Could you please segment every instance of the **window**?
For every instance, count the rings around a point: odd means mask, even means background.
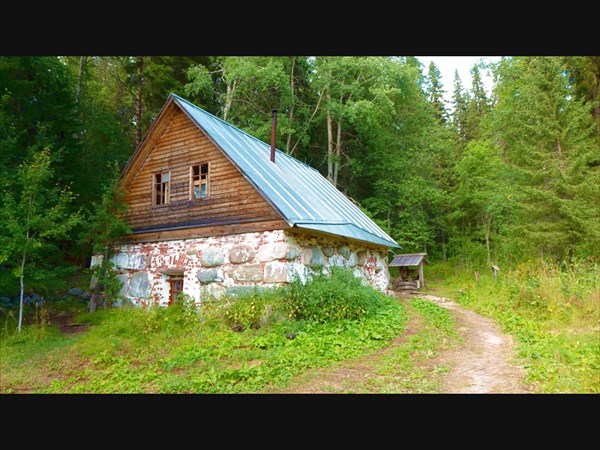
[[[169,203],[170,185],[170,172],[161,172],[163,173],[154,174],[153,179],[153,195],[154,205],[163,205]]]
[[[209,180],[208,176],[209,172],[209,163],[203,163],[205,164],[195,165],[190,168],[190,200],[199,199],[208,197],[209,193]]]

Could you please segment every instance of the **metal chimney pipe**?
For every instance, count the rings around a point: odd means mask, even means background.
[[[276,139],[277,117],[277,109],[272,109],[272,128],[271,143],[271,147],[270,158],[271,162],[275,163],[275,157]]]

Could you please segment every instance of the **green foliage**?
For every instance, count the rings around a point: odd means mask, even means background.
[[[354,277],[351,270],[332,266],[330,275],[321,273],[317,274],[304,286],[298,279],[290,284],[285,293],[284,298],[291,317],[317,321],[322,323],[345,319],[354,320],[372,315],[385,303],[386,297],[369,286],[365,286],[359,278]]]
[[[115,304],[119,299],[119,293],[122,287],[123,283],[118,277],[119,273],[108,257],[109,253],[103,256],[100,262],[90,269],[93,288],[92,293],[88,306],[91,313],[97,308],[109,307]]]
[[[124,202],[125,193],[119,183],[120,179],[120,173],[117,165],[113,163],[111,176],[106,182],[103,187],[102,193],[99,202],[92,203],[90,212],[88,212],[88,219],[83,228],[80,238],[81,242],[89,244],[93,253],[104,253],[107,247],[117,239],[131,232],[130,228],[124,219],[128,209],[128,205]]]
[[[92,268],[92,273],[96,283],[89,305],[90,311],[94,310],[99,306],[111,306],[117,299],[122,283],[117,277],[118,273],[109,259],[114,251],[111,245],[122,236],[131,233],[131,229],[124,219],[128,207],[124,200],[125,193],[119,184],[120,180],[118,166],[113,163],[112,168],[113,173],[104,186],[101,197],[99,202],[94,202],[91,207],[91,211],[87,213],[88,219],[83,226],[79,238],[81,243],[89,246],[94,254],[103,256],[101,262]]]
[[[445,91],[441,81],[441,73],[436,64],[432,61],[429,65],[426,86],[426,91],[429,101],[433,107],[436,120],[444,123],[448,120],[446,108],[444,102],[444,95]]]
[[[68,207],[74,197],[68,187],[53,186],[53,176],[51,152],[48,147],[32,156],[30,160],[20,165],[18,172],[18,177],[11,190],[5,190],[2,194],[2,202],[0,206],[0,214],[3,218],[0,228],[0,245],[3,249],[0,255],[0,264],[4,264],[20,280],[19,333],[22,327],[23,299],[25,288],[25,280],[31,278],[41,280],[52,275],[56,268],[44,258],[57,248],[58,239],[64,238],[71,229],[81,221],[80,213],[69,213]]]
[[[519,221],[512,227],[511,234],[518,236],[522,249],[553,257],[559,260],[578,254],[598,256],[600,240],[600,211],[597,206],[600,201],[600,167],[598,163],[598,139],[588,105],[575,97],[573,87],[569,81],[564,63],[558,57],[505,58],[496,69],[502,78],[496,89],[498,102],[490,119],[494,137],[501,144],[502,152],[516,173],[515,182],[523,193],[519,203]]]
[[[447,310],[429,301],[418,298],[413,298],[411,301],[411,305],[424,315],[425,319],[435,326],[435,328],[441,331],[446,336],[458,336],[457,332],[455,328],[455,322],[450,312]]]
[[[185,325],[192,325],[197,324],[200,319],[199,312],[199,307],[196,303],[195,299],[187,294],[183,293],[179,293],[176,297],[174,302],[176,306],[180,306],[181,310],[181,316],[180,321]]]
[[[453,196],[453,210],[448,216],[451,221],[461,225],[454,230],[453,237],[455,245],[453,249],[454,255],[484,261],[481,257],[477,258],[477,250],[464,241],[470,240],[485,247],[485,260],[489,266],[493,260],[497,261],[501,255],[500,241],[506,235],[507,227],[513,222],[516,207],[515,202],[519,196],[511,182],[511,170],[502,159],[499,149],[490,142],[479,140],[468,144],[455,168],[456,187]]]
[[[191,300],[183,296],[169,307],[106,309],[80,315],[75,321],[92,324],[84,334],[68,338],[51,333],[42,342],[4,340],[1,348],[0,369],[3,374],[0,388],[4,393],[25,386],[37,392],[186,392],[211,393],[255,392],[268,389],[272,386],[285,386],[293,376],[310,367],[323,367],[346,358],[356,357],[380,348],[402,331],[407,316],[401,305],[389,297],[369,316],[354,320],[344,319],[323,323],[307,320],[290,320],[285,316],[266,323],[259,329],[247,328],[242,334],[233,330],[225,314],[207,317],[204,304],[200,321]],[[239,298],[241,307],[252,310],[252,302],[260,302],[258,294],[251,294]],[[265,293],[266,305],[276,302],[275,293]]]
[[[282,289],[277,289],[273,288],[260,292],[255,288],[253,292],[227,296],[219,305],[221,317],[223,317],[228,326],[237,331],[242,331],[246,329],[258,329],[264,326],[271,321],[281,317],[285,314],[282,310],[283,306],[281,301]]]

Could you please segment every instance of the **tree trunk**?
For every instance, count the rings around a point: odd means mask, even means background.
[[[107,71],[108,61],[108,57],[102,57],[102,61],[101,65],[102,69],[101,71],[102,75],[102,83],[105,84],[106,84],[107,78]]]
[[[26,262],[27,250],[30,238],[30,232],[29,225],[31,216],[31,212],[33,207],[34,202],[34,198],[33,194],[30,194],[27,218],[27,222],[26,241],[21,263],[20,282],[20,295],[19,310],[18,329],[18,333],[21,334],[22,324],[23,311],[24,295],[24,270]]]
[[[237,84],[237,80],[233,80],[233,81],[230,85],[228,82],[227,87],[226,96],[223,114],[223,120],[226,121],[227,119],[228,114],[231,109],[235,92],[236,90]]]
[[[563,156],[562,147],[561,143],[560,138],[557,138],[557,151],[559,162],[559,166],[562,171],[564,171],[564,163]]]
[[[334,186],[337,186],[339,170],[340,166],[341,158],[342,134],[341,136],[341,123],[339,120],[337,123],[337,135],[335,151],[335,159],[333,165],[333,182]]]
[[[97,280],[96,286],[93,293],[90,298],[88,305],[88,312],[92,313],[96,311],[97,307],[97,300],[99,296],[99,283]]]
[[[21,333],[22,325],[23,310],[24,296],[24,274],[22,271],[20,278],[20,293],[19,312],[18,327],[18,331],[19,335]],[[22,269],[23,271],[25,258],[23,258],[23,259]]]
[[[487,263],[489,266],[491,262],[490,243],[489,232],[486,229],[485,236],[486,245],[487,257]]]
[[[288,126],[291,131],[291,127],[293,120],[294,116],[295,96],[295,87],[294,72],[296,57],[293,57],[290,78],[290,84],[292,101],[290,107],[288,117]],[[286,145],[286,153],[290,155],[290,150],[292,134],[290,130],[288,133]]]
[[[332,120],[331,115],[328,111],[327,118],[327,179],[333,183],[333,151],[332,130]]]
[[[88,312],[93,312],[100,308],[104,307],[105,302],[106,298],[106,291],[108,271],[107,269],[108,265],[108,246],[105,245],[104,256],[99,268],[99,272],[96,277],[96,283],[93,294],[92,294],[88,303]]]
[[[487,261],[488,267],[491,263],[491,259],[490,240],[490,236],[492,225],[493,218],[485,214],[482,219],[483,223],[484,233],[484,237],[486,246],[487,256]]]
[[[136,75],[137,89],[135,97],[135,111],[136,133],[135,144],[136,142],[136,148],[141,144],[142,138],[142,97],[144,57],[138,56],[136,59]]]
[[[26,261],[26,255],[27,251],[26,248],[23,254],[21,265],[20,282],[20,297],[19,308],[18,329],[18,333],[21,334],[22,324],[23,311],[24,301],[24,269]],[[29,232],[27,232],[27,241],[29,238]]]
[[[83,84],[85,73],[87,61],[87,56],[81,56],[80,59],[79,74],[77,87],[76,98],[76,103],[79,104],[81,99]]]
[[[596,123],[598,132],[600,133],[600,65],[596,64],[595,77],[595,86],[593,90],[592,99],[596,102],[595,104],[593,116]]]

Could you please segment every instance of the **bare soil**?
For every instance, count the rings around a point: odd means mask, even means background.
[[[450,370],[443,378],[444,392],[449,393],[528,393],[532,390],[524,385],[525,369],[515,363],[516,357],[515,344],[512,337],[501,332],[500,328],[491,320],[469,310],[463,308],[456,303],[446,298],[429,295],[419,295],[419,297],[433,302],[450,311],[457,322],[457,327],[464,340],[462,345],[442,353],[436,363],[449,366]]]
[[[57,325],[63,334],[77,334],[81,333],[85,331],[89,328],[90,324],[88,323],[72,323],[73,318],[78,314],[74,312],[71,313],[61,312],[56,314],[50,313],[48,317],[48,323],[53,325]]]

